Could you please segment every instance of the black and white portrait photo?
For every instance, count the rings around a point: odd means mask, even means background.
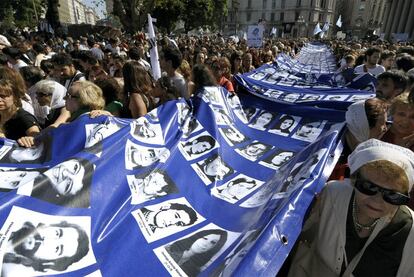
[[[240,207],[246,208],[250,208],[257,207],[263,205],[269,201],[275,190],[275,185],[272,183],[267,182],[258,189],[244,201],[240,204]]]
[[[134,143],[127,139],[125,150],[125,157],[126,169],[131,170],[135,169],[149,166],[158,162],[163,163],[168,159],[170,155],[170,151],[166,148],[156,148],[148,147],[140,145]]]
[[[14,206],[1,229],[0,237],[1,269],[1,276],[37,276],[57,274],[74,271],[88,266],[96,262],[91,246],[90,237],[91,221],[89,217],[83,216],[52,216],[39,213],[22,208]]]
[[[157,169],[153,170],[144,174],[131,175],[127,175],[127,179],[129,187],[131,191],[131,205],[140,204],[150,200],[156,199],[170,194],[177,193],[178,189],[174,183],[165,171]]]
[[[160,239],[186,229],[199,223],[205,220],[204,218],[195,211],[185,198],[179,198],[166,201],[155,205],[147,206],[132,212],[133,215],[146,240],[150,242]]]
[[[289,136],[294,128],[295,128],[301,119],[301,117],[299,117],[285,114],[280,117],[281,118],[277,121],[276,125],[270,128],[268,132],[276,134],[283,136]]]
[[[313,120],[310,120],[306,119],[299,123],[299,127],[296,131],[292,136],[292,138],[293,138],[305,141],[312,142],[316,140],[323,130],[324,127],[327,121],[325,120],[321,121]]]
[[[50,136],[46,135],[42,136],[35,146],[29,148],[25,147],[20,147],[17,143],[11,144],[5,144],[1,146],[0,151],[0,163],[14,163],[19,164],[23,163],[27,164],[42,163],[49,161],[51,159],[52,149],[52,140]]]
[[[86,138],[85,141],[85,148],[89,148],[100,142],[106,138],[110,136],[121,129],[124,125],[110,118],[108,118],[105,123],[99,124],[86,124],[85,127]]]
[[[273,148],[273,146],[257,141],[255,141],[241,148],[236,148],[235,151],[247,159],[251,160],[252,161],[256,161],[266,153]]]
[[[293,93],[285,93],[280,96],[279,96],[278,100],[281,101],[290,102],[288,103],[293,103],[297,101],[299,99],[300,95],[301,94]]]
[[[2,167],[0,169],[0,191],[8,191],[19,188],[21,186],[22,186],[27,183],[31,182],[39,175],[39,171],[35,169],[29,169]]]
[[[272,121],[276,116],[274,113],[266,111],[261,111],[258,116],[254,119],[252,121],[248,126],[256,129],[263,130],[267,129],[270,125]]]
[[[215,115],[215,120],[216,124],[221,125],[231,125],[233,121],[230,118],[226,110],[225,109],[213,107],[214,117]]]
[[[230,127],[219,128],[219,132],[221,133],[223,137],[230,146],[234,146],[234,145],[242,143],[248,140],[249,140],[249,138],[241,133],[240,131],[234,128],[229,126]]]
[[[344,101],[349,97],[351,96],[348,95],[328,95],[322,100],[327,101]]]
[[[258,109],[251,107],[246,107],[248,108],[240,109],[235,109],[234,112],[239,119],[244,123],[248,123],[253,116],[257,113]]]
[[[197,120],[195,116],[191,113],[190,108],[187,104],[181,103],[176,103],[177,109],[177,122],[179,126],[179,128],[182,132],[183,133],[183,137],[187,137],[203,128],[199,121]]]
[[[279,149],[273,154],[267,157],[258,163],[260,164],[267,167],[274,169],[278,169],[285,164],[293,157],[295,153],[294,152],[281,149]]]
[[[235,239],[238,234],[224,230],[213,224],[210,224],[202,229],[198,230],[183,238],[181,238],[169,244],[154,250],[155,253],[170,275],[174,277],[183,276],[195,277],[205,270],[209,265],[221,255]]]
[[[296,102],[308,102],[315,101],[319,100],[322,96],[321,95],[311,94],[304,94],[304,95],[300,97],[300,99]]]
[[[214,154],[208,158],[197,163],[191,164],[191,165],[196,172],[198,176],[202,179],[205,184],[208,185],[218,180],[222,180],[233,173],[234,171],[228,164],[224,162],[222,158],[218,154]]]
[[[233,204],[240,200],[252,192],[263,184],[263,182],[247,176],[242,174],[241,174],[236,177],[222,185],[214,187],[211,191],[212,195]]]
[[[256,71],[256,72],[248,76],[248,78],[255,80],[260,80],[264,78],[267,74],[266,72],[260,71]]]
[[[208,103],[211,102],[212,104],[221,105],[223,106],[224,105],[224,101],[222,95],[221,88],[216,86],[211,86],[209,87],[204,87],[204,91],[200,94],[204,100]]]
[[[30,196],[59,206],[86,208],[90,206],[90,188],[95,166],[88,160],[81,158],[73,158],[56,165],[48,169],[42,169],[24,172],[16,171],[18,177],[22,178],[21,182],[25,179],[24,184],[18,186],[17,194]],[[15,177],[13,182],[18,182]],[[27,180],[28,176],[30,176],[31,180]],[[7,172],[7,175],[12,174],[11,172]]]
[[[161,125],[159,124],[153,124],[148,121],[146,117],[140,117],[132,122],[131,125],[131,134],[136,140],[144,142],[144,143],[160,145],[164,145],[164,140]]]
[[[282,93],[283,95],[283,91],[276,90],[272,89],[269,89],[264,92],[264,95],[269,97],[272,98],[277,99]]]
[[[179,150],[187,160],[192,160],[197,158],[208,153],[212,150],[218,148],[219,146],[218,142],[206,131],[196,136],[188,139],[189,140],[184,141],[179,144]]]

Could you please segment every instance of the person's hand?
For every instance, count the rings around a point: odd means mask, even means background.
[[[111,116],[113,115],[109,112],[104,110],[92,110],[90,113],[90,117],[93,118],[95,118],[100,116],[102,115]]]
[[[35,145],[35,141],[34,137],[30,136],[24,136],[26,137],[22,137],[17,140],[17,141],[20,146],[29,148]]]

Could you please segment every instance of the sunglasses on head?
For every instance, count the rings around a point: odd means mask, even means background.
[[[45,93],[41,92],[37,92],[36,94],[41,97],[44,97],[52,95],[52,94]]]
[[[367,180],[358,175],[355,182],[355,188],[360,192],[366,195],[373,196],[377,194],[379,192],[381,192],[384,201],[390,204],[395,205],[404,205],[408,204],[410,198],[409,196],[402,193],[387,189],[383,188],[379,186],[374,183]]]

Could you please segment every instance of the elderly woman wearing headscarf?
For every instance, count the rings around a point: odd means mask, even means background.
[[[352,178],[341,181],[333,181],[328,183],[318,198],[303,228],[298,246],[294,255],[289,275],[297,277],[306,276],[411,276],[414,271],[414,264],[412,260],[414,250],[413,211],[406,206],[409,200],[409,194],[414,182],[414,153],[408,149],[374,139],[370,139],[359,144],[349,157],[349,165]]]
[[[358,144],[371,138],[380,139],[387,130],[386,124],[388,104],[383,100],[376,98],[371,98],[369,99],[356,102],[349,106],[345,116],[347,129],[345,133],[343,142],[344,148],[338,162],[331,175],[330,180],[340,180],[349,177],[349,170],[347,160],[350,153],[355,149]]]
[[[65,108],[65,102],[64,98],[66,94],[66,88],[55,81],[49,80],[43,80],[35,83],[34,89],[36,96],[37,101],[41,107],[39,114],[37,114],[39,121],[43,122],[43,128],[47,127],[51,125],[54,127],[60,126],[59,125],[68,121],[71,115]]]

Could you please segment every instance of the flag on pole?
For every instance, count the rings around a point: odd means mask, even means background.
[[[336,27],[337,25],[340,29],[342,26],[342,22],[341,15],[339,15],[339,17],[336,23]]]
[[[314,29],[313,34],[314,35],[316,35],[320,33],[321,31],[322,33],[322,28],[321,30],[320,25],[318,21]]]
[[[148,24],[149,42],[151,46],[150,53],[150,57],[153,76],[155,80],[158,80],[161,76],[161,71],[159,62],[157,45],[155,33],[153,24],[154,20],[151,16],[152,15],[148,14]]]
[[[323,32],[327,32],[329,29],[329,22],[325,22],[325,23],[322,29]]]
[[[276,36],[277,32],[277,28],[273,27],[272,28],[270,35],[271,36]]]

